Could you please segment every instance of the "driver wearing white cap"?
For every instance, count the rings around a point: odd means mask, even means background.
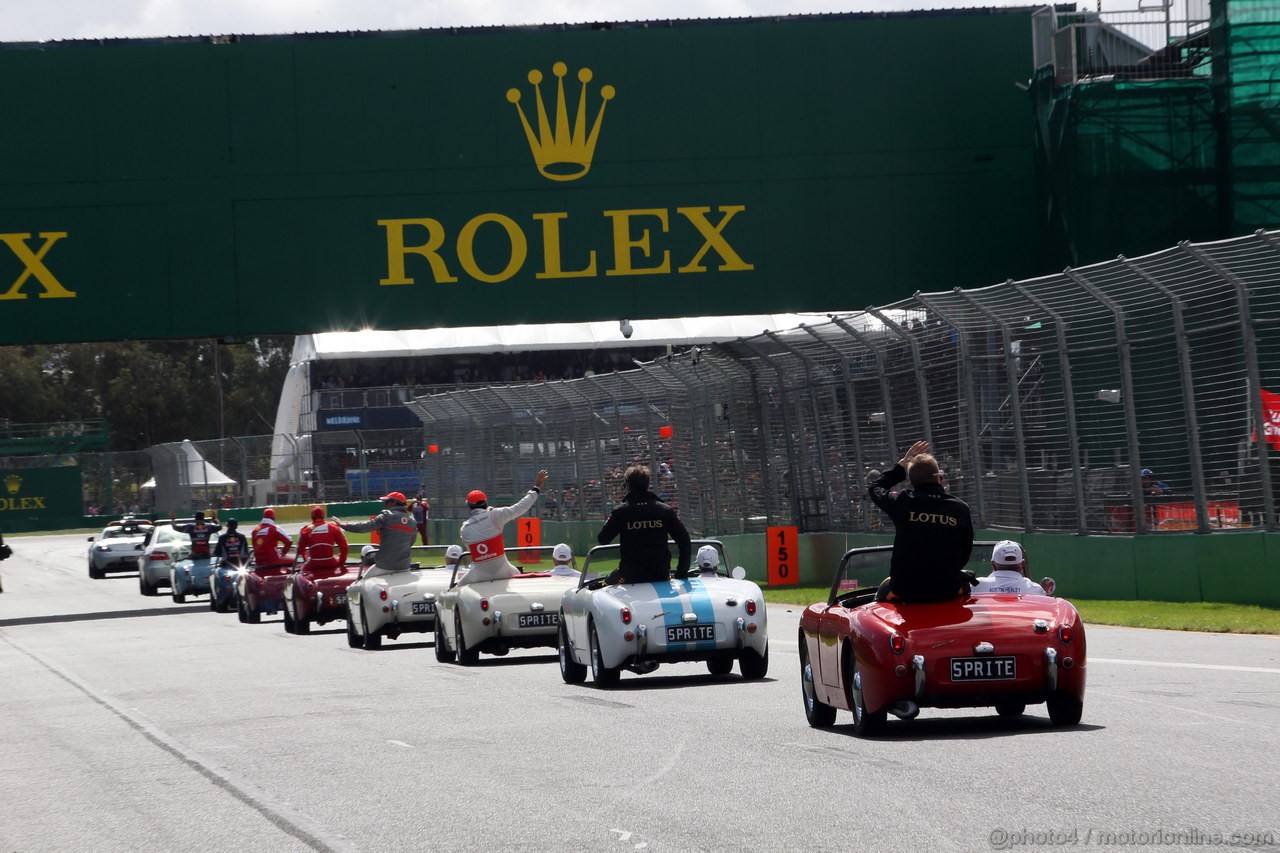
[[[991,559],[993,572],[990,576],[979,579],[971,593],[1007,593],[1045,595],[1045,588],[1025,577],[1026,562],[1022,547],[1016,542],[1009,540],[1002,540],[994,546]]]
[[[552,550],[553,565],[550,571],[550,575],[578,578],[581,574],[572,566],[573,552],[569,545],[565,543],[559,543]]]
[[[710,545],[702,545],[698,551],[695,560],[695,564],[699,574],[715,574],[719,564],[719,554],[716,548]]]

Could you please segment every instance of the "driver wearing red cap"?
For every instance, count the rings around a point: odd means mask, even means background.
[[[343,531],[360,533],[378,530],[380,541],[376,564],[365,576],[409,570],[411,563],[411,549],[417,539],[418,531],[413,516],[408,510],[406,497],[402,492],[392,491],[380,498],[384,505],[382,512],[367,521],[348,523],[334,520]]]
[[[471,552],[471,567],[466,574],[459,577],[458,584],[471,583],[513,577],[520,571],[506,559],[503,537],[503,528],[509,521],[522,515],[534,505],[542,487],[549,475],[548,470],[539,470],[536,476],[534,485],[524,497],[512,506],[496,508],[487,506],[487,497],[483,491],[473,490],[466,496],[471,513],[468,519],[461,525],[460,539]]]

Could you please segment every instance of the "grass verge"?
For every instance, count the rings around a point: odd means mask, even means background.
[[[1144,628],[1221,633],[1264,634],[1280,635],[1280,609],[1230,603],[1086,600],[1071,599],[1086,623]],[[770,602],[804,607],[827,599],[829,587],[806,587],[764,588],[765,599]]]

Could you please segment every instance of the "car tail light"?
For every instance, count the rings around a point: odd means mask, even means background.
[[[483,611],[487,611],[489,608],[489,602],[487,598],[482,598],[480,602],[480,606]]]
[[[169,560],[170,556],[167,552],[157,551],[149,555],[148,559],[154,561]]]
[[[380,592],[380,598],[385,601],[388,597],[387,592],[384,588]]]
[[[890,638],[890,643],[893,653],[898,654],[904,653],[905,645],[905,639],[901,634],[894,632]]]
[[[1073,638],[1073,627],[1067,623],[1059,626],[1059,636],[1062,643],[1067,644],[1071,643]]]
[[[632,620],[632,613],[629,608],[623,607],[620,612],[621,619],[624,624],[630,624]]]
[[[757,608],[756,600],[750,599],[746,601],[745,608],[748,615],[755,615]]]

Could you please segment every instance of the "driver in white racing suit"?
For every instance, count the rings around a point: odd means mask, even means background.
[[[499,508],[488,507],[486,493],[475,489],[466,496],[471,513],[460,529],[460,540],[471,552],[471,568],[457,580],[458,585],[514,577],[520,571],[506,559],[502,528],[510,521],[522,515],[534,505],[549,474],[548,470],[538,470],[534,485],[524,497],[512,506]]]

